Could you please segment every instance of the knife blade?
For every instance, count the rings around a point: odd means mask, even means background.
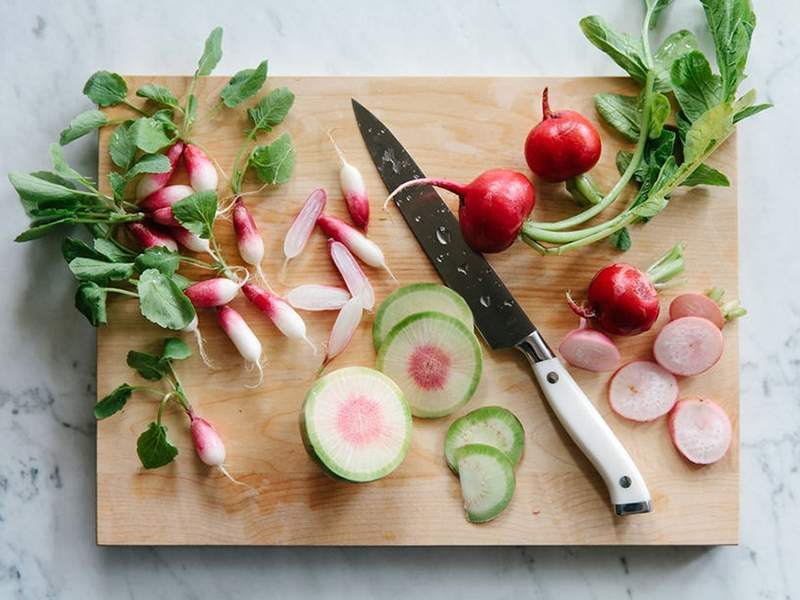
[[[463,297],[472,310],[477,328],[491,349],[517,348],[526,356],[548,402],[568,433],[598,471],[606,484],[616,515],[651,512],[650,495],[644,480],[630,456],[592,404],[546,343],[524,311],[483,256],[470,248],[463,239],[457,220],[432,186],[416,186],[395,197],[395,203],[408,226],[444,283]],[[370,155],[389,193],[407,181],[425,176],[405,148],[379,119],[353,98],[352,105],[358,127]]]

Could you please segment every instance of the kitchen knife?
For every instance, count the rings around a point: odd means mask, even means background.
[[[395,204],[444,283],[463,297],[473,312],[477,328],[491,349],[516,348],[525,355],[547,400],[567,432],[597,470],[606,484],[616,515],[651,512],[651,498],[644,480],[632,459],[593,405],[555,355],[495,272],[482,256],[471,249],[463,239],[456,219],[436,191],[430,186],[411,187],[396,197]],[[383,123],[353,98],[352,103],[358,127],[373,161],[388,191],[392,192],[401,184],[424,176],[409,154]]]

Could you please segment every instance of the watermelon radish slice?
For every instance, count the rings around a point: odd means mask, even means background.
[[[362,367],[349,367],[334,371],[318,380],[308,392],[300,413],[300,429],[306,449],[311,457],[331,476],[353,482],[369,482],[386,476],[402,463],[410,445],[412,426],[410,411],[401,391],[393,381],[378,371]]]
[[[464,405],[474,394],[480,379],[482,367],[482,354],[476,335],[459,320],[446,314],[435,312],[423,312],[406,317],[391,330],[381,345],[376,360],[377,368],[398,384],[409,404],[413,415],[425,418],[433,418],[448,415]]]
[[[661,330],[656,338],[653,348],[653,353],[656,360],[661,366],[676,375],[689,376],[700,374],[714,366],[722,355],[724,343],[722,334],[719,328],[709,320],[694,316],[686,316],[669,322]]]
[[[398,288],[384,300],[377,313],[373,325],[373,339],[376,350],[380,348],[381,344],[391,329],[401,321],[412,314],[418,313],[421,309],[440,312],[454,317],[460,320],[471,330],[474,325],[473,316],[467,304],[461,296],[449,288],[435,283],[415,283]]]
[[[729,417],[719,405],[710,400],[699,398],[692,398],[679,401],[675,406],[670,414],[668,424],[673,443],[679,452],[692,463],[704,465],[713,463],[719,460],[727,453],[732,437],[732,427]]]
[[[676,403],[678,396],[678,383],[674,375],[655,362],[647,361],[633,361],[618,369],[611,379],[608,393],[609,403],[613,411],[622,417],[633,421],[642,422],[651,421],[669,412]]]
[[[522,425],[515,415],[506,409],[498,406],[487,406],[475,410],[454,421],[450,426],[446,434],[444,451],[446,460],[452,471],[457,472],[455,457],[456,450],[463,446],[471,444],[484,444],[496,448],[505,454],[514,467],[521,459],[524,448],[524,431]]]
[[[513,466],[504,453],[494,447],[482,444],[470,444],[457,449],[454,456],[457,466],[466,516],[471,523],[482,523],[494,519],[506,508],[512,499],[515,488],[515,478]]]

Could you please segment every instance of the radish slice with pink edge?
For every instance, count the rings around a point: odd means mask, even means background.
[[[703,318],[690,316],[680,318],[666,324],[659,333],[653,346],[653,353],[656,360],[662,367],[676,375],[691,376],[699,374],[709,369],[716,364],[723,352],[724,342],[720,329],[712,322]]]
[[[589,328],[586,319],[581,318],[579,327],[568,333],[561,342],[558,349],[559,353],[570,365],[587,370],[597,372],[613,371],[618,368],[621,359],[619,351],[613,341],[604,333]]]
[[[165,154],[170,163],[170,169],[163,173],[152,173],[144,174],[140,179],[137,185],[136,196],[138,202],[165,187],[177,168],[183,152],[184,146],[183,142],[178,141],[169,148]]]
[[[287,293],[286,299],[292,307],[302,310],[311,311],[318,311],[339,310],[350,300],[351,296],[347,289],[332,286],[313,284],[306,284],[294,288]]]
[[[732,427],[729,417],[719,405],[710,400],[701,398],[691,398],[679,401],[670,413],[668,423],[671,438],[677,450],[688,460],[693,463],[703,465],[714,463],[724,457],[730,447],[732,436]]]
[[[390,378],[375,370],[362,367],[349,367],[334,371],[318,380],[307,394],[300,412],[300,426],[302,438],[308,454],[332,477],[353,482],[368,482],[387,476],[403,462],[411,445],[412,421],[409,407],[400,389]]]
[[[360,298],[363,308],[369,311],[373,309],[375,304],[375,294],[374,289],[360,266],[346,246],[340,242],[333,240],[329,240],[329,252],[334,263],[345,282],[352,296]]]
[[[722,329],[725,323],[725,319],[719,304],[704,294],[698,293],[686,293],[678,296],[671,301],[669,308],[670,320],[676,320],[683,317],[692,316],[704,318],[710,321],[719,328]]]
[[[151,212],[171,206],[177,202],[193,194],[194,190],[189,185],[176,184],[166,186],[154,192],[141,201],[138,206],[142,211]]]
[[[346,349],[359,326],[362,317],[363,309],[360,298],[354,297],[349,300],[341,309],[335,321],[330,334],[327,349],[326,356],[323,362],[323,367]]]
[[[608,396],[610,405],[613,411],[623,418],[639,422],[648,422],[666,414],[672,409],[678,398],[678,383],[674,375],[656,363],[649,361],[633,361],[618,369],[610,380]]]
[[[303,251],[320,215],[324,209],[327,201],[327,195],[324,189],[319,188],[313,191],[306,200],[300,211],[295,218],[285,236],[283,246],[284,260],[281,271],[284,275],[289,262]]]

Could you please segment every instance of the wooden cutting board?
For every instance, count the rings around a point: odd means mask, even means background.
[[[298,429],[298,409],[321,361],[306,345],[289,342],[241,296],[233,302],[262,340],[269,360],[265,384],[255,390],[244,387],[255,379],[216,325],[213,311],[202,312],[199,322],[218,370],[209,372],[195,356],[178,367],[193,404],[222,432],[228,450],[227,469],[256,490],[234,485],[194,457],[185,417],[172,409],[165,418],[171,438],[181,451],[174,464],[152,472],[141,469],[134,449],[137,438],[157,409],[149,397],[134,397],[123,412],[97,425],[97,539],[99,544],[375,545],[736,544],[739,538],[738,341],[736,323],[725,326],[726,352],[709,373],[681,381],[681,396],[704,395],[722,404],[734,423],[734,441],[728,455],[716,465],[695,468],[680,458],[670,442],[665,418],[649,424],[631,424],[611,413],[606,398],[608,375],[573,370],[574,375],[636,461],[652,491],[654,512],[617,519],[612,513],[604,485],[547,408],[523,357],[515,351],[485,351],[484,374],[476,395],[465,408],[448,418],[414,421],[413,442],[406,461],[385,480],[363,485],[336,482],[322,474],[304,451]],[[603,158],[592,174],[604,190],[617,178],[614,160],[617,149],[628,145],[598,119],[591,103],[594,92],[637,93],[628,80],[620,78],[472,78],[278,77],[269,79],[269,87],[288,86],[298,95],[290,116],[269,138],[290,131],[297,151],[297,167],[290,183],[247,199],[266,241],[265,272],[277,286],[283,234],[308,193],[321,186],[328,191],[330,212],[346,215],[338,183],[338,162],[325,132],[332,127],[347,156],[364,174],[372,203],[371,237],[381,245],[401,283],[438,279],[398,214],[379,210],[386,194],[357,131],[349,101],[354,96],[383,120],[407,147],[426,174],[467,181],[487,168],[505,166],[528,173],[521,148],[528,130],[539,118],[538,97],[548,84],[553,106],[578,109],[597,123],[604,140]],[[680,189],[663,215],[632,231],[633,248],[622,256],[606,242],[560,257],[542,258],[522,243],[488,259],[553,346],[578,322],[563,303],[566,289],[580,297],[594,272],[609,261],[622,260],[644,267],[679,240],[686,241],[687,283],[663,293],[662,314],[675,293],[721,286],[736,298],[738,283],[736,143],[729,140],[711,162],[731,178],[731,188]],[[458,482],[445,465],[442,452],[445,431],[455,417],[488,403],[504,405],[518,415],[526,430],[526,452],[517,472],[517,490],[510,508],[493,523],[472,526],[463,517]],[[135,303],[121,298],[110,303],[109,326],[98,331],[98,393],[100,398],[122,382],[137,382],[124,360],[128,349],[156,351],[165,334],[139,317]],[[229,170],[246,126],[244,112],[223,110],[211,121],[200,121],[194,136]],[[302,256],[290,266],[286,289],[305,282],[342,285],[328,258],[324,236],[317,231]],[[561,187],[537,182],[537,219],[557,219],[576,210]],[[366,316],[348,350],[332,366],[374,365],[370,315]],[[650,357],[652,333],[618,341],[624,360]],[[326,341],[335,313],[305,313],[311,339]],[[189,81],[183,77],[129,77],[132,90],[147,81],[164,83],[181,95]],[[227,80],[213,77],[200,85],[201,106],[209,106]],[[238,259],[229,222],[220,221],[216,230],[230,260]],[[369,270],[379,302],[395,288],[384,272]],[[100,182],[106,182],[108,131],[100,139]]]

